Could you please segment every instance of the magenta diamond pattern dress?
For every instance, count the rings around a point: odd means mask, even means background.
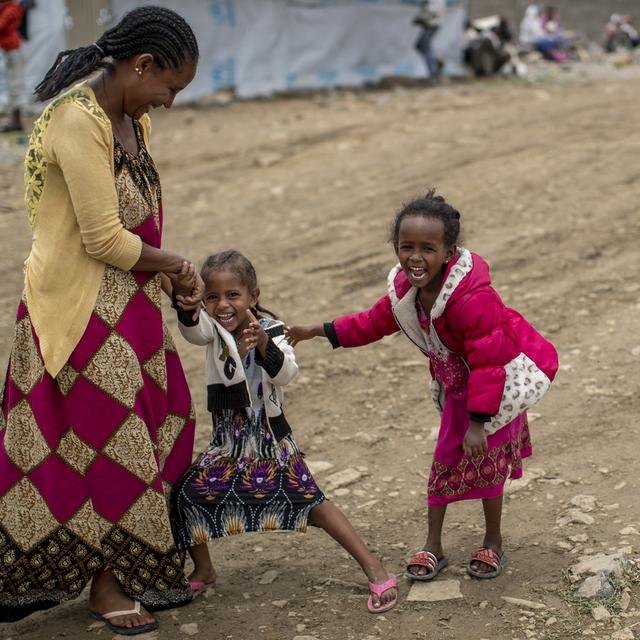
[[[25,298],[20,302],[16,320],[14,341],[1,400],[0,423],[0,621],[15,620],[79,595],[97,569],[109,566],[127,594],[151,608],[164,608],[189,602],[191,596],[183,571],[184,554],[175,548],[166,503],[170,487],[187,469],[191,461],[195,421],[188,387],[174,343],[162,320],[159,274],[123,270],[107,265],[92,317],[78,345],[55,380],[45,370]],[[115,141],[114,160],[121,216],[124,226],[152,245],[160,247],[162,227],[161,188],[155,167],[145,148],[140,127],[135,124],[141,153],[131,156]]]

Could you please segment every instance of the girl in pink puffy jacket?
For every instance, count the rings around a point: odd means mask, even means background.
[[[502,497],[505,479],[522,477],[522,459],[532,454],[526,412],[548,389],[558,368],[557,350],[516,311],[505,306],[491,284],[488,265],[481,257],[457,245],[460,229],[460,213],[432,191],[407,205],[395,217],[391,238],[399,263],[388,275],[388,292],[367,311],[346,315],[326,324],[288,327],[286,333],[290,344],[320,336],[328,338],[334,348],[363,346],[401,330],[429,359],[433,397],[442,417],[428,484],[428,531],[425,546],[409,560],[405,576],[415,580],[431,580],[449,563],[442,546],[441,535],[447,504],[461,500],[482,498],[486,530],[483,542],[466,567],[469,574],[477,578],[498,577],[506,561],[501,532]]]

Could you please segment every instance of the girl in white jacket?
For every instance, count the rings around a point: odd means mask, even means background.
[[[314,480],[295,441],[283,412],[283,387],[294,378],[298,370],[293,349],[284,338],[284,325],[259,306],[259,292],[255,271],[249,260],[235,250],[209,256],[201,269],[204,309],[199,301],[174,295],[174,306],[178,312],[180,331],[188,341],[206,347],[205,373],[208,409],[212,413],[213,431],[211,443],[174,488],[172,517],[177,546],[188,549],[196,567],[188,579],[195,595],[215,583],[216,574],[206,545],[209,540],[239,533],[284,530],[305,532],[308,523],[323,528],[355,558],[367,576],[371,593],[367,606],[373,614],[389,610],[397,603],[397,581],[370,552],[341,511],[326,499]]]

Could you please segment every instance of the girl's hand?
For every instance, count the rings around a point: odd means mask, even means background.
[[[173,288],[176,294],[187,295],[196,288],[198,276],[195,265],[189,261],[184,261],[179,273],[174,275],[172,279],[173,283]]]
[[[204,283],[200,275],[196,273],[196,278],[195,285],[190,294],[186,295],[176,294],[176,300],[180,308],[186,311],[195,311],[191,319],[195,321],[198,317],[201,308],[201,304],[204,292]]]
[[[258,348],[263,358],[266,354],[266,350],[268,342],[268,337],[266,333],[250,310],[247,310],[247,316],[249,320],[249,325],[242,333],[238,342],[239,357],[243,358],[251,349]]]
[[[198,318],[201,307],[201,298],[198,296],[195,297],[190,295],[188,296],[183,296],[179,294],[175,296],[177,304],[182,310],[187,311],[193,311],[192,320],[196,320]]]
[[[488,451],[488,445],[483,423],[471,421],[470,425],[463,439],[463,449],[465,454],[471,458],[479,456],[485,456]]]
[[[295,347],[297,343],[305,340],[309,340],[315,337],[324,337],[325,335],[323,325],[309,325],[305,326],[287,326],[284,328],[284,332],[287,342],[293,347]]]

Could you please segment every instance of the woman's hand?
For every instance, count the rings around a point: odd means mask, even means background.
[[[249,325],[242,333],[238,342],[239,357],[243,358],[251,349],[258,348],[262,357],[266,357],[266,350],[268,342],[268,337],[266,333],[250,310],[247,310],[247,316],[249,320]]]
[[[307,325],[305,326],[286,326],[284,329],[285,336],[288,343],[293,347],[299,342],[306,340],[309,340],[315,337],[325,337],[324,326],[322,325]]]
[[[485,456],[488,451],[488,446],[487,439],[483,423],[471,421],[463,440],[463,449],[465,454],[471,458],[479,456]]]

